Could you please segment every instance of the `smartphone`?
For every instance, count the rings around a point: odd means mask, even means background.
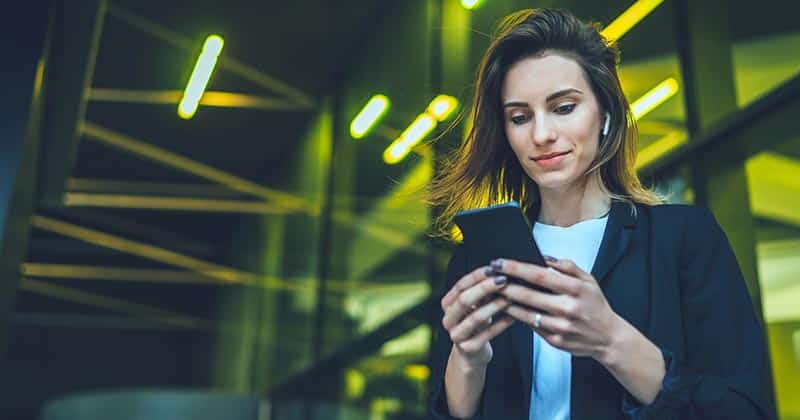
[[[547,266],[534,240],[532,228],[517,202],[513,201],[505,203],[482,208],[459,211],[455,216],[455,222],[463,234],[463,242],[470,260],[476,262],[487,265],[496,258],[505,258],[535,264],[543,267]],[[549,289],[509,276],[509,281],[547,293],[552,293]]]

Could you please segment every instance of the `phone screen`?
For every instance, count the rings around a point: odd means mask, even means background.
[[[457,213],[455,217],[455,222],[461,230],[469,260],[477,267],[481,265],[488,265],[493,259],[500,258],[512,259],[545,267],[547,266],[534,240],[532,229],[517,202],[512,202],[476,209],[465,210]],[[522,280],[509,277],[510,280],[531,288],[550,293],[549,290]]]

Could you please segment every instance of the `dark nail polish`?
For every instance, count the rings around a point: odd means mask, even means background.
[[[490,264],[490,265],[493,270],[498,272],[502,270],[503,264],[503,260],[501,259],[494,259]]]
[[[544,255],[546,256],[543,256],[545,260],[549,262],[556,263],[558,262],[558,259],[551,256]]]
[[[499,276],[494,278],[494,283],[499,286],[503,285],[507,283],[507,276],[503,275]]]
[[[484,275],[488,277],[488,276],[492,276],[496,274],[492,267],[485,267],[483,271]]]

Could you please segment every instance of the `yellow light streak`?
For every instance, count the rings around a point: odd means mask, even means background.
[[[29,278],[23,278],[20,286],[22,290],[67,301],[105,309],[120,313],[130,314],[176,326],[192,328],[209,328],[213,326],[212,322],[198,318],[192,317],[155,307],[92,293],[69,287]]]
[[[250,214],[286,214],[292,212],[283,207],[265,202],[238,200],[205,199],[197,198],[141,195],[129,194],[112,194],[69,192],[64,194],[64,205],[75,207],[98,207],[159,210],[203,212],[220,212]]]
[[[679,130],[675,130],[652,143],[641,150],[637,154],[635,166],[635,169],[638,170],[657,160],[660,157],[665,155],[677,147],[687,142],[687,137],[684,131]]]
[[[611,23],[602,30],[602,35],[611,43],[615,42],[654,10],[658,6],[664,1],[662,0],[639,0],[621,14]]]

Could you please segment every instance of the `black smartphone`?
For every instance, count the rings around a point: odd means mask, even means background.
[[[465,210],[458,212],[455,217],[455,222],[461,231],[464,239],[463,243],[471,261],[480,262],[487,265],[496,258],[512,259],[545,267],[547,266],[535,242],[531,227],[517,202],[512,201],[507,203],[482,208]],[[509,277],[510,281],[551,294],[550,290],[517,278]]]

